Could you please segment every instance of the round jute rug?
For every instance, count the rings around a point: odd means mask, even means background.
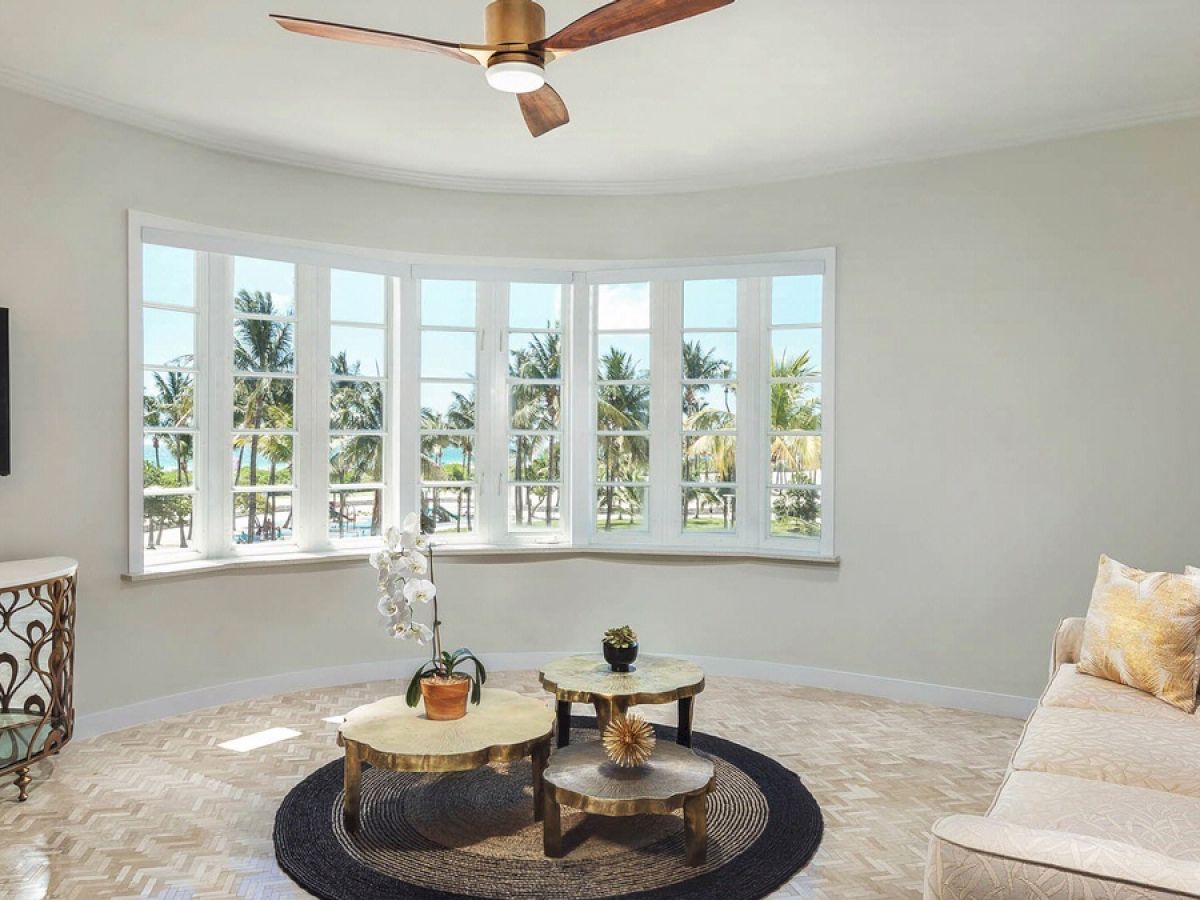
[[[694,868],[685,865],[682,814],[611,818],[562,809],[563,858],[550,860],[542,855],[542,824],[533,822],[531,768],[529,760],[453,774],[411,774],[372,769],[364,770],[360,830],[352,836],[341,825],[343,762],[335,761],[314,772],[286,796],[276,816],[274,839],[278,863],[301,887],[326,900],[459,900],[466,898],[515,900],[757,900],[784,884],[811,859],[821,840],[824,823],[817,803],[795,774],[769,758],[730,741],[695,732],[692,748],[714,760],[717,785],[708,799],[709,841],[707,864]],[[599,739],[593,718],[574,717],[571,742]],[[656,725],[659,740],[675,741],[675,729]]]

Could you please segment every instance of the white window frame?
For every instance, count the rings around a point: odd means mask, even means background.
[[[130,211],[129,218],[130,453],[129,574],[136,578],[148,573],[143,549],[142,446],[142,242],[198,251],[197,304],[196,469],[194,480],[199,498],[191,560],[153,567],[151,574],[260,562],[309,561],[329,556],[364,555],[371,540],[333,540],[328,533],[329,390],[330,268],[385,274],[388,294],[384,454],[384,527],[418,507],[420,476],[420,281],[433,278],[477,281],[477,532],[469,538],[443,542],[448,553],[540,552],[672,553],[835,562],[836,253],[832,248],[726,259],[645,261],[470,259],[383,251],[241,233]],[[232,475],[226,439],[232,431],[232,305],[226,282],[232,255],[281,260],[297,265],[297,325],[296,457],[293,462],[294,542],[286,548],[275,542],[240,549],[232,544]],[[738,278],[737,532],[686,532],[680,520],[682,421],[679,412],[683,280]],[[762,288],[765,278],[793,274],[823,274],[821,537],[810,539],[769,536],[767,407],[770,314]],[[645,533],[606,535],[596,532],[596,337],[593,289],[596,285],[645,281],[651,283],[651,457]],[[560,529],[552,533],[508,529],[508,284],[523,282],[567,284],[562,313],[563,376]]]

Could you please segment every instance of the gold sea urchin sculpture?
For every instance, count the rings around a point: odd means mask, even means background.
[[[656,742],[656,737],[652,726],[639,716],[635,715],[615,716],[605,730],[602,738],[603,748],[608,757],[617,765],[624,768],[632,768],[643,764],[650,758]]]

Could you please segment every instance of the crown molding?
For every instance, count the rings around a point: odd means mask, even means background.
[[[1051,128],[1012,133],[995,132],[975,140],[911,146],[894,153],[849,155],[832,164],[784,163],[773,166],[755,166],[753,172],[729,172],[709,176],[630,181],[611,181],[519,179],[457,175],[366,163],[324,154],[315,154],[223,131],[198,127],[0,64],[1,87],[204,148],[267,162],[433,190],[532,195],[627,196],[690,193],[759,186],[826,175],[942,159],[1196,117],[1200,117],[1200,100],[1163,104],[1061,121]]]

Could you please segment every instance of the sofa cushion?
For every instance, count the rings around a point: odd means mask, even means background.
[[[1029,828],[1056,831],[1119,842],[1177,859],[1200,863],[1200,798],[1144,788],[1039,772],[1016,771],[1010,774],[994,803],[990,816]]]
[[[1012,761],[1014,770],[1046,772],[1200,797],[1200,721],[1191,715],[1169,720],[1121,713],[1062,707],[1041,706],[1033,715]]]
[[[1059,667],[1041,700],[1041,706],[1064,707],[1122,713],[1175,721],[1193,718],[1177,707],[1162,702],[1148,693],[1104,679],[1080,673],[1074,664],[1065,664]]]
[[[1147,573],[1102,556],[1087,616],[1078,666],[1079,671],[1144,690],[1190,713],[1195,710],[1200,667],[1197,658],[1197,644],[1200,639],[1200,578],[1161,572]]]

